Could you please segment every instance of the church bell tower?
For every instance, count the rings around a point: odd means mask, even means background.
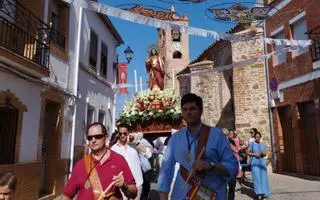
[[[173,75],[179,72],[185,68],[189,63],[189,35],[181,32],[177,29],[158,29],[158,46],[159,54],[161,58],[164,63],[164,70],[166,74],[164,78],[164,88],[172,88],[179,89],[179,83],[177,78]],[[188,16],[182,16],[182,17],[175,15],[171,21],[188,27]],[[171,12],[175,12],[174,8],[175,7],[171,6]]]

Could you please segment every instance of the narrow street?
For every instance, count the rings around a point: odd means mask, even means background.
[[[269,182],[271,189],[272,194],[269,200],[302,200],[300,199],[307,200],[318,200],[320,195],[320,180],[308,180],[300,178],[293,177],[291,176],[272,173],[269,173]],[[245,200],[252,199],[254,194],[254,190],[250,187],[253,187],[252,182],[251,175],[248,174],[248,182],[244,185],[241,188],[237,186],[236,200]]]

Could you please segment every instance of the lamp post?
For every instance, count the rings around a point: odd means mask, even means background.
[[[125,56],[128,63],[129,64],[132,58],[134,53],[133,52],[131,48],[130,47],[129,45],[124,51]]]

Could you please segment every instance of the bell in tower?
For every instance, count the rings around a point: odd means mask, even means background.
[[[158,29],[158,51],[160,57],[163,62],[163,68],[166,75],[164,77],[164,88],[170,88],[179,89],[179,84],[178,80],[175,76],[175,74],[183,70],[189,63],[189,38],[188,34],[182,33],[177,29]],[[188,16],[178,16],[175,14],[171,21],[180,24],[184,26],[188,26]],[[175,13],[175,9],[172,4],[170,11]]]

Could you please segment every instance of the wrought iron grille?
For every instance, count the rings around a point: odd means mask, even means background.
[[[309,31],[307,33],[312,41],[312,48],[311,46],[312,58],[313,62],[318,61],[320,60],[320,25],[316,27],[315,27]]]
[[[15,0],[0,0],[0,45],[30,60],[38,64],[43,67],[48,68],[49,64],[50,48],[49,49],[50,43],[50,27],[39,19],[37,17]]]

